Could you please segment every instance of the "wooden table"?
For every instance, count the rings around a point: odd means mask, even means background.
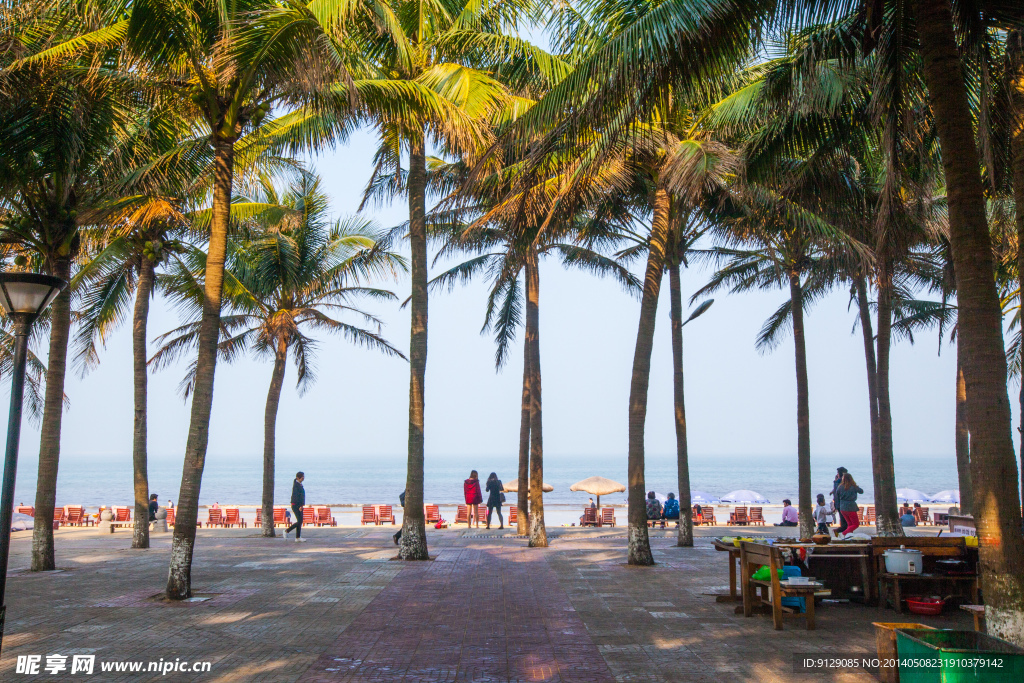
[[[715,538],[712,545],[719,551],[728,552],[729,556],[729,583],[730,591],[729,596],[716,596],[716,601],[721,602],[731,601],[736,602],[742,601],[742,596],[737,593],[737,567],[740,557],[740,549],[731,542],[727,543]]]

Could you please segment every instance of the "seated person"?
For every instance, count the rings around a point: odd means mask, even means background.
[[[679,502],[675,497],[674,493],[669,493],[662,512],[664,519],[671,520],[679,520],[680,514]]]
[[[796,509],[791,504],[791,502],[788,498],[783,500],[784,507],[782,511],[782,523],[776,523],[775,526],[793,527],[798,526],[798,514]]]
[[[157,513],[159,509],[158,494],[151,494],[148,507],[149,513],[149,521],[155,521],[157,518]]]
[[[901,526],[906,527],[916,527],[917,523],[914,515],[909,508],[905,508],[900,518]]]
[[[654,491],[649,491],[646,502],[646,507],[647,519],[650,521],[660,521],[664,527],[663,514],[661,503],[657,499]]]

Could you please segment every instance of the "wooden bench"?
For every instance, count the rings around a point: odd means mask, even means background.
[[[507,508],[509,509],[508,516],[508,523],[510,526],[514,524],[518,525],[518,510],[516,505],[511,505]]]
[[[613,508],[607,507],[609,508],[602,508],[601,513],[601,525],[615,527],[616,525],[616,519]]]
[[[286,527],[290,526],[287,517],[287,508],[285,506],[281,506],[273,508],[273,527],[282,526]]]
[[[476,524],[478,528],[481,521],[486,522],[487,516],[487,506],[482,504],[476,505]]]
[[[806,617],[807,630],[816,629],[815,618],[814,594],[820,588],[814,585],[797,587],[782,584],[779,578],[779,571],[784,565],[781,550],[765,544],[744,541],[740,543],[741,561],[741,582],[744,617],[752,616],[754,604],[771,606],[774,628],[782,631],[784,618]],[[806,604],[806,612],[802,613],[797,608],[782,606],[782,599],[786,597],[803,597]],[[755,580],[751,577],[760,566],[769,566],[770,580],[765,581]]]
[[[599,522],[596,508],[585,507],[581,518],[580,525],[583,526],[599,526]]]
[[[468,508],[465,504],[460,504],[457,508],[456,517],[453,524],[468,523]]]
[[[34,517],[34,507],[30,506],[19,506],[16,511],[20,514],[24,514],[28,516]]]
[[[172,507],[168,507],[166,510],[166,522],[169,528],[173,527],[175,524],[175,509]]]
[[[978,592],[978,575],[951,575],[929,572],[930,565],[938,558],[956,558],[967,559],[966,544],[964,537],[927,537],[907,536],[905,537],[876,537],[871,540],[872,552],[875,560],[873,564],[877,580],[879,601],[879,607],[884,608],[889,597],[889,590],[891,586],[893,607],[897,613],[902,613],[905,587],[913,583],[924,583],[941,587],[944,584],[965,585],[970,592],[972,601],[976,603],[980,602]],[[922,551],[923,574],[893,574],[885,570],[884,554],[886,550],[902,547]],[[933,594],[933,588],[926,591]]]
[[[212,528],[216,526],[224,526],[224,520],[223,509],[218,507],[219,508],[208,508],[208,519],[207,524],[208,528]]]
[[[765,521],[763,517],[763,507],[751,507],[749,521],[750,525],[756,525],[765,526]]]

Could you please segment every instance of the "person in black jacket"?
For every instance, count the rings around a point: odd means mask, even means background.
[[[402,528],[399,529],[393,536],[394,541],[397,546],[400,541],[402,534]],[[399,496],[400,505],[404,508],[405,506],[406,491],[404,490]],[[404,511],[403,516],[404,518]]]
[[[303,521],[303,507],[305,503],[305,493],[302,483],[304,479],[304,473],[300,471],[296,475],[294,482],[290,501],[292,510],[294,513],[296,521],[286,529],[285,538],[294,529],[296,534],[295,540],[298,542],[305,542],[301,537],[301,529]]]
[[[151,494],[149,504],[149,521],[151,522],[157,520],[157,513],[159,509],[158,494]]]
[[[496,473],[492,472],[489,476],[485,488],[488,493],[486,529],[490,529],[492,513],[496,510],[500,525],[500,529],[504,529],[503,522],[503,518],[501,509],[503,484],[497,477]]]
[[[847,522],[840,511],[839,496],[838,491],[844,475],[849,471],[844,467],[838,467],[834,480],[831,494],[833,501],[833,509],[836,513],[839,524],[839,529],[833,532],[838,536],[842,536],[847,531]]]

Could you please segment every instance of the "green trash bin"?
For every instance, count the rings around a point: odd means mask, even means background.
[[[930,631],[897,629],[897,633],[900,683],[1019,683],[1024,680],[1024,650],[1003,640],[982,633],[971,631],[939,630]]]

